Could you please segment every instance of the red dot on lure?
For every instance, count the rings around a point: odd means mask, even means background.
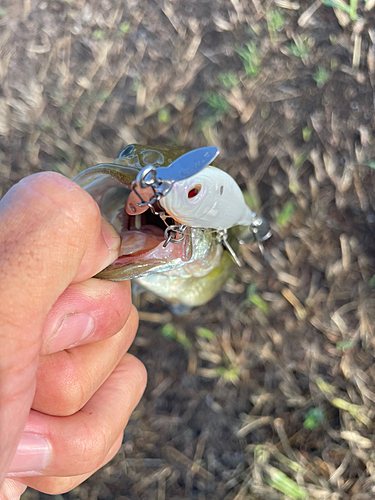
[[[188,197],[189,199],[194,197],[199,193],[201,188],[200,186],[197,186],[189,190],[188,195]]]

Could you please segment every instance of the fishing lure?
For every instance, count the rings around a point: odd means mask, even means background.
[[[194,306],[206,302],[219,291],[230,273],[233,261],[240,265],[236,250],[244,236],[252,234],[260,245],[270,236],[270,230],[267,222],[248,208],[238,185],[230,175],[211,165],[220,151],[215,147],[208,147],[190,151],[175,147],[151,148],[139,145],[129,145],[112,164],[102,164],[88,169],[77,176],[74,180],[91,194],[98,204],[104,217],[115,227],[122,237],[122,245],[119,259],[99,274],[99,278],[114,280],[135,279],[143,286],[169,301]]]

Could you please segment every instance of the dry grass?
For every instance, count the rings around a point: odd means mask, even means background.
[[[30,172],[54,169],[70,176],[99,161],[113,159],[126,143],[172,143],[198,147],[209,143],[221,147],[220,164],[239,181],[253,207],[260,208],[272,222],[274,233],[263,260],[256,247],[245,247],[242,258],[247,266],[233,276],[221,295],[208,305],[194,310],[185,319],[170,315],[161,302],[148,295],[135,298],[144,320],[132,350],[148,367],[150,385],[126,432],[122,451],[112,463],[66,497],[73,499],[232,500],[297,498],[347,500],[363,500],[375,497],[374,420],[375,416],[374,265],[375,153],[374,148],[375,2],[358,0],[357,11],[350,13],[349,0],[336,1],[334,8],[318,1],[260,0],[138,1],[59,0],[8,2],[0,20],[0,189],[4,192],[15,182]],[[161,335],[164,323],[177,332],[172,341]],[[24,497],[32,500],[38,495],[30,490]]]

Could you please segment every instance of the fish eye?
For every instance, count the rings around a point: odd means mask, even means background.
[[[135,148],[135,146],[134,145],[130,145],[120,152],[119,158],[127,157],[131,155],[131,154]]]
[[[188,197],[189,199],[193,198],[200,192],[201,188],[200,184],[190,189],[188,193]]]

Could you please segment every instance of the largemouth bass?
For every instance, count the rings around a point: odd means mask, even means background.
[[[122,243],[119,258],[111,265],[99,273],[96,277],[117,281],[131,279],[174,305],[181,304],[191,307],[204,304],[219,292],[231,273],[235,262],[240,263],[236,253],[241,239],[252,235],[260,242],[271,236],[267,222],[249,209],[237,184],[227,173],[211,165],[218,153],[218,148],[210,147],[190,151],[179,147],[151,147],[143,145],[131,145],[126,147],[114,163],[97,165],[82,172],[73,180],[91,195],[98,204],[102,214],[121,235]]]

